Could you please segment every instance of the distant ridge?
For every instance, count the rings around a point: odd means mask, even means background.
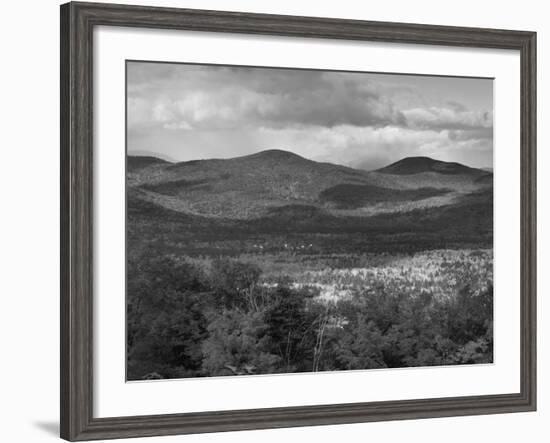
[[[133,150],[127,154],[129,155],[127,156],[136,157],[152,157],[161,159],[166,161],[170,163],[174,163],[178,161],[166,154],[156,152],[147,150]]]
[[[127,166],[129,170],[135,170],[144,168],[148,167],[152,165],[163,164],[168,164],[169,162],[160,158],[152,156],[132,156],[128,155],[127,158]]]
[[[437,160],[427,157],[408,157],[377,170],[376,172],[399,175],[406,175],[417,174],[427,172],[436,172],[442,174],[449,174],[453,175],[458,174],[474,174],[487,173],[484,171],[469,167],[459,163],[453,162],[446,162]]]

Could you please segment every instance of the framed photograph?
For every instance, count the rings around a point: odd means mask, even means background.
[[[70,441],[528,411],[536,409],[536,211],[536,34],[532,32],[87,3],[61,5],[61,437]]]

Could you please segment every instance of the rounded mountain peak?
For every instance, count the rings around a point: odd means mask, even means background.
[[[267,149],[250,155],[247,157],[252,158],[262,158],[283,159],[300,159],[304,158],[299,155],[289,151],[281,149]]]
[[[454,162],[446,162],[432,159],[431,157],[418,156],[416,157],[407,157],[378,170],[380,172],[388,174],[403,175],[416,174],[426,172],[435,172],[445,174],[466,174],[476,171],[476,170],[462,164]]]

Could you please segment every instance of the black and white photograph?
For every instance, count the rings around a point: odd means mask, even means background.
[[[493,363],[493,79],[127,61],[127,380],[135,380],[353,370]]]

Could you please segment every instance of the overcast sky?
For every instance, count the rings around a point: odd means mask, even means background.
[[[267,149],[285,149],[314,160],[332,162],[365,169],[375,169],[408,156],[426,156],[445,161],[455,161],[476,167],[491,167],[493,159],[493,85],[491,79],[480,79],[282,69],[214,66],[158,63],[128,62],[127,69],[128,154],[155,155],[177,161],[208,158],[226,158],[245,155]]]

